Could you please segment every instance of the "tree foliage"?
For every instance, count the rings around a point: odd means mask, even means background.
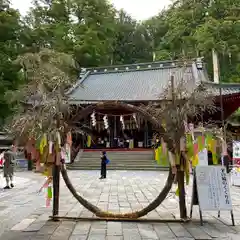
[[[21,56],[15,61],[24,69],[24,73],[28,83],[22,85],[21,87],[14,91],[8,92],[9,99],[17,103],[19,107],[15,113],[12,120],[9,123],[8,132],[19,138],[24,137],[30,138],[33,137],[37,139],[44,133],[56,133],[56,131],[61,132],[60,126],[64,128],[64,123],[58,123],[57,120],[67,118],[67,116],[70,112],[65,93],[66,89],[68,89],[75,80],[77,76],[75,70],[74,62],[70,56],[63,53],[58,53],[51,50],[45,49],[37,53],[27,53]],[[31,108],[26,108],[26,104],[31,106]]]
[[[212,76],[212,47],[218,53],[221,73],[221,80],[227,82],[239,82],[240,76],[240,7],[240,0],[174,0],[172,4],[157,15],[143,22],[138,22],[122,10],[117,11],[107,0],[34,0],[33,5],[26,16],[21,20],[18,11],[11,8],[9,0],[0,0],[0,73],[0,97],[1,111],[0,118],[4,118],[11,112],[3,97],[6,91],[14,89],[26,80],[23,74],[19,73],[19,67],[13,63],[17,56],[27,53],[36,53],[45,48],[71,55],[77,62],[80,67],[91,67],[115,64],[127,64],[157,60],[173,60],[181,58],[188,59],[203,56],[207,65],[210,76]]]
[[[0,110],[1,108],[0,115],[0,122],[2,122],[6,116],[11,112],[11,109],[6,102],[4,96],[5,92],[9,89],[16,89],[21,82],[21,78],[18,73],[18,67],[13,64],[13,60],[15,60],[18,55],[20,46],[18,39],[19,34],[21,29],[19,20],[20,16],[18,12],[10,7],[9,2],[5,0],[1,0],[0,3]]]
[[[164,60],[184,58],[192,58],[204,56],[210,74],[212,74],[211,67],[212,69],[211,59],[212,49],[214,47],[219,56],[221,71],[221,77],[223,81],[238,81],[239,75],[240,11],[239,7],[240,0],[197,0],[193,1],[189,0],[175,0],[169,8],[164,10],[157,15],[146,21],[139,23],[125,12],[122,10],[118,11],[105,0],[101,1],[97,0],[35,0],[33,7],[25,19],[25,40],[24,45],[28,47],[27,51],[38,50],[42,47],[50,47],[57,51],[72,54],[79,64],[84,67],[115,64],[122,64],[142,62],[147,62],[153,59],[160,60]]]
[[[240,20],[240,1],[217,0],[213,1],[209,0],[197,0],[193,1],[189,0],[179,0],[174,2],[170,8],[162,12],[157,16],[147,21],[149,31],[152,35],[153,46],[157,54],[156,55],[158,60],[173,58],[171,59],[186,58],[193,58],[203,56],[208,67],[209,73],[212,74],[211,54],[213,47],[218,54],[221,72],[221,80],[229,82],[233,81],[238,82],[240,77],[239,66]]]

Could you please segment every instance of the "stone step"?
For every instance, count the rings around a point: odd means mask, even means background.
[[[130,157],[143,157],[154,156],[154,154],[136,154],[132,155],[124,154],[107,154],[108,157],[127,157],[125,156]],[[102,155],[100,154],[83,154],[80,156],[87,157],[99,157]]]
[[[160,166],[159,167],[155,166],[149,166],[149,165],[147,166],[115,166],[109,166],[108,165],[107,170],[147,170],[145,171],[150,170],[156,171],[154,170],[163,171],[168,170],[168,167],[164,167]],[[67,169],[70,170],[100,170],[100,166],[91,167],[87,166],[80,166],[76,167],[72,166],[67,166]]]
[[[127,158],[129,157],[123,158],[116,158],[118,157],[111,158],[113,157],[109,157],[107,158],[111,161],[154,161],[154,158],[153,157],[145,158]],[[78,161],[86,160],[87,161],[101,161],[101,158],[100,157],[96,158],[90,158],[80,157],[82,158],[77,158],[79,159]]]
[[[153,158],[154,154],[137,154],[133,155],[123,154],[107,154],[107,157],[110,158],[127,158],[125,157],[130,158]],[[99,158],[100,156],[100,154],[82,154],[81,157],[86,158]]]
[[[146,162],[157,162],[153,159],[115,159],[109,158],[110,162],[126,162],[124,163],[133,162],[137,163]],[[74,163],[83,163],[94,162],[98,163],[96,162],[101,162],[101,159],[99,158],[80,158],[79,160]]]
[[[153,162],[137,162],[139,163],[133,162],[135,163],[129,162],[110,162],[109,166],[110,165],[118,165],[131,166],[146,165],[158,165],[157,163]],[[101,163],[102,162],[97,162],[83,163],[80,162],[72,164],[74,166],[85,166],[100,165]]]
[[[119,161],[126,162],[132,161],[130,162],[143,162],[154,161],[154,159],[152,158],[139,159],[137,158],[132,159],[126,158],[112,158],[108,157],[109,160],[113,162],[113,161],[115,162]],[[81,157],[78,162],[99,162],[102,160],[99,158],[83,158]]]
[[[152,149],[148,151],[115,151],[117,152],[111,151],[107,152],[107,155],[110,161],[110,163],[107,167],[108,169],[113,170],[153,170],[161,168],[161,166],[157,165],[156,161],[154,159],[154,153]],[[100,169],[101,161],[100,156],[101,158],[100,149],[99,151],[89,152],[82,152],[78,159],[80,159],[74,163],[68,166],[68,169],[81,170],[96,169]]]
[[[124,167],[133,166],[158,166],[158,164],[154,163],[146,163],[136,164],[132,164],[116,163],[110,163],[109,166],[111,165],[112,166],[126,166]],[[99,163],[92,163],[88,164],[72,164],[73,167],[77,167],[86,166],[90,167],[93,166],[101,166],[101,164]]]
[[[155,150],[143,151],[107,151],[106,149],[106,153],[109,154],[121,155],[122,154],[134,155],[137,154],[147,154],[155,152],[153,151]],[[100,149],[99,151],[93,151],[91,152],[87,151],[83,151],[83,154],[99,154],[101,153]]]
[[[133,152],[135,153],[127,152],[122,152],[118,153],[114,152],[107,152],[107,155],[114,156],[112,155],[117,156],[122,156],[126,155],[129,156],[144,155],[152,155],[155,153],[152,151],[148,152]],[[82,155],[89,156],[97,156],[101,155],[101,152],[92,153],[90,152],[91,153],[87,152],[82,152]]]
[[[133,150],[135,151],[129,150],[118,150],[120,151],[108,149],[104,149],[104,151],[110,154],[127,154],[125,153],[130,154],[143,153],[143,154],[147,153],[152,152],[155,150],[151,148],[152,149],[143,150],[145,151],[137,150]],[[103,152],[102,151],[101,149],[97,149],[92,151],[84,150],[83,149],[83,153],[91,154]]]

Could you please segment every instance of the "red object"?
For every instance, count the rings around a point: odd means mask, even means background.
[[[197,155],[198,153],[198,144],[196,142],[194,145],[194,155]]]
[[[47,197],[46,200],[46,207],[50,207],[51,201],[51,199]]]
[[[237,159],[233,159],[234,163],[234,165],[236,165],[240,166],[240,159],[239,158]]]

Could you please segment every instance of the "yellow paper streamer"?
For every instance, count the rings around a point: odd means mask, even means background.
[[[162,150],[162,157],[161,155],[162,163],[163,166],[168,166],[168,162],[167,153],[164,153]]]
[[[88,148],[91,147],[91,136],[88,135],[87,138],[87,146]]]
[[[192,158],[194,154],[194,149],[192,137],[190,134],[186,134],[186,140],[187,154],[189,158]]]
[[[157,161],[158,163],[159,159],[159,153],[158,155],[159,149],[157,147],[155,150],[155,161]]]
[[[217,143],[215,139],[211,139],[213,140],[209,141],[209,151],[213,152],[212,153],[213,164],[216,165],[218,164],[218,162],[216,150],[216,145]]]
[[[211,135],[207,135],[206,138],[206,142],[207,148],[209,151],[211,147],[212,137]]]
[[[198,155],[194,155],[196,156],[193,156],[192,161],[192,167],[196,167],[198,164]]]
[[[160,166],[162,162],[162,148],[160,145],[157,150],[157,162]]]
[[[185,168],[186,182],[187,185],[189,185],[190,177],[190,163],[189,159],[186,159]]]
[[[213,164],[216,165],[218,164],[217,154],[212,154]]]
[[[175,193],[177,197],[178,195],[179,197],[179,188],[177,188]]]
[[[52,175],[52,167],[50,166],[48,167],[46,167],[43,173],[43,175],[47,177],[51,177]]]
[[[203,137],[202,139],[202,136],[198,136],[197,140],[198,146],[198,151],[202,151],[204,149],[204,145],[202,141]]]
[[[41,156],[44,152],[44,148],[47,146],[47,136],[45,133],[42,138],[40,144],[39,149]]]

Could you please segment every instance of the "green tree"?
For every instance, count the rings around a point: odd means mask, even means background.
[[[193,58],[201,56],[204,56],[210,74],[212,74],[212,48],[218,53],[221,72],[221,81],[232,81],[239,82],[240,80],[239,64],[240,28],[240,14],[239,10],[240,0],[217,0],[213,1],[209,0],[197,0],[193,1],[189,0],[177,0],[166,10],[161,12],[159,15],[145,22],[151,37],[151,43],[157,59],[160,60],[186,58]]]
[[[12,89],[16,89],[22,80],[20,74],[18,73],[19,69],[18,67],[14,65],[12,61],[16,59],[20,47],[19,36],[21,28],[20,23],[20,16],[18,12],[10,7],[10,2],[5,0],[1,0],[0,3],[0,74],[1,72],[0,79],[0,121],[2,122],[11,112],[11,108],[5,100],[4,95],[7,90]]]
[[[24,26],[19,39],[21,43],[24,47],[19,50],[27,52],[38,52],[43,48],[47,47],[65,53],[72,54],[81,67],[90,67],[114,64],[125,64],[152,61],[152,59],[159,60],[172,60],[184,58],[193,58],[203,56],[207,64],[210,76],[212,73],[212,47],[218,53],[221,72],[221,79],[224,81],[233,81],[238,82],[240,75],[239,55],[240,37],[240,15],[239,10],[240,0],[217,0],[213,1],[209,0],[175,0],[171,6],[152,18],[142,23],[139,23],[122,10],[118,11],[105,0],[35,0],[32,8],[24,20]]]
[[[25,19],[26,26],[25,42],[30,51],[38,51],[43,47],[48,47],[58,51],[72,54],[80,65],[85,67],[102,65],[111,63],[112,56],[112,45],[114,33],[114,22],[115,10],[107,1],[91,0],[55,0],[51,1],[43,0],[36,0],[33,7]]]
[[[115,31],[115,36],[113,56],[113,64],[125,64],[143,62],[150,61],[152,60],[151,45],[149,45],[149,37],[147,33],[147,29],[142,25],[137,23],[137,21],[135,20],[123,10],[120,10],[117,14],[116,20]]]
[[[240,80],[239,50],[240,42],[240,17],[239,6],[240,2],[239,0],[233,1],[227,1],[220,0],[214,1],[205,9],[205,19],[204,23],[198,26],[195,33],[195,37],[197,41],[199,51],[201,51],[204,55],[209,56],[212,48],[214,48],[218,54],[220,63],[221,77],[223,81],[232,82],[239,82]]]
[[[148,40],[149,44],[152,48],[153,55],[155,55],[155,60],[168,60],[173,58],[173,54],[170,51],[170,47],[166,40],[165,41],[165,36],[169,29],[168,24],[166,20],[166,11],[163,11],[158,15],[144,22],[143,24],[146,29],[148,36]]]

